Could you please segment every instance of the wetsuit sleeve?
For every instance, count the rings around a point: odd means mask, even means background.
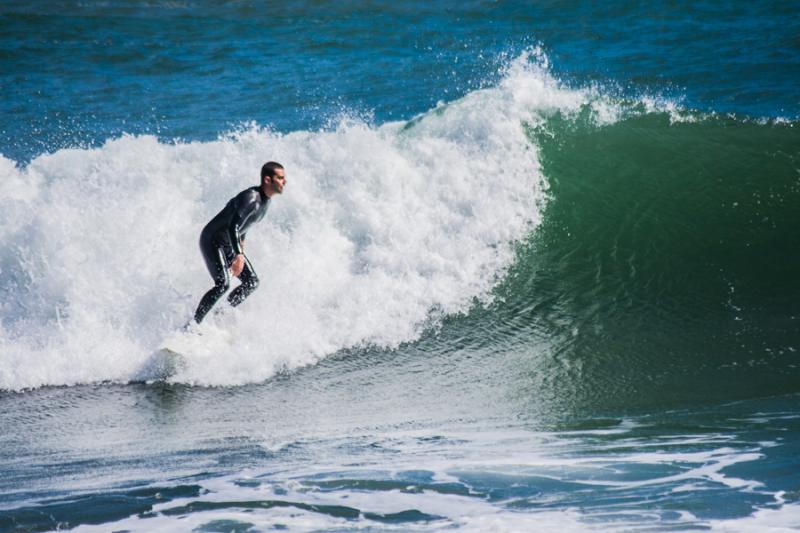
[[[228,232],[233,252],[238,255],[243,253],[239,242],[243,239],[242,233],[248,220],[258,209],[258,193],[253,194],[251,191],[246,191],[237,196],[235,204],[234,214],[228,228]]]

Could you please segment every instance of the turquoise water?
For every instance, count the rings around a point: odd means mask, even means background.
[[[438,530],[493,531],[793,531],[800,528],[798,377],[800,373],[800,250],[799,9],[793,3],[657,5],[526,3],[289,3],[266,7],[246,2],[40,3],[0,6],[0,243],[0,531],[261,531]],[[248,254],[263,282],[243,307],[213,316],[196,332],[177,333],[210,283],[195,244],[200,228],[232,195],[255,182],[260,164],[273,158],[286,166],[289,185],[248,240]],[[166,342],[186,355],[186,366],[159,381],[153,352]]]

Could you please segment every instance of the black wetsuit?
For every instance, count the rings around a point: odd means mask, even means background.
[[[260,187],[252,187],[241,192],[229,201],[223,210],[218,213],[202,230],[199,244],[207,267],[216,285],[202,297],[195,314],[195,321],[200,323],[208,312],[230,287],[230,276],[228,268],[236,256],[243,253],[240,243],[244,241],[248,228],[263,218],[268,208],[270,199],[260,191]],[[232,291],[227,299],[232,306],[238,305],[258,287],[258,278],[249,261],[245,255],[245,265],[240,275],[241,285]]]

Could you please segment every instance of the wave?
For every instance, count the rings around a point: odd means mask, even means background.
[[[252,125],[209,142],[161,142],[153,136],[122,136],[96,149],[66,149],[37,157],[22,168],[0,157],[0,270],[0,390],[136,379],[153,351],[185,323],[210,282],[196,247],[199,229],[236,192],[256,182],[259,164],[273,158],[288,168],[289,186],[248,242],[248,252],[262,280],[261,288],[239,309],[210,318],[197,336],[178,336],[193,362],[172,380],[201,385],[233,385],[263,381],[279,371],[311,364],[333,353],[360,347],[395,348],[414,341],[444,353],[490,345],[524,354],[516,375],[519,387],[550,389],[578,401],[599,396],[629,398],[656,382],[665,390],[696,391],[697,380],[759,367],[765,382],[749,387],[741,379],[728,382],[752,392],[796,390],[798,227],[800,136],[795,123],[698,113],[649,97],[627,100],[605,94],[601,88],[570,88],[552,76],[545,54],[533,49],[509,62],[497,83],[407,121],[374,126],[346,115],[329,129],[281,134]]]
[[[796,122],[700,113],[643,99],[638,101],[617,100],[613,120],[600,119],[590,106],[555,113],[526,128],[549,186],[549,201],[543,212],[543,223],[519,247],[517,260],[495,292],[495,303],[468,320],[453,322],[451,336],[466,346],[498,345],[509,354],[503,378],[514,396],[558,403],[569,411],[584,407],[622,409],[733,400],[796,392],[800,368],[800,209],[800,130]]]

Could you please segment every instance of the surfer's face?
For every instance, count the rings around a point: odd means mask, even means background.
[[[284,169],[275,169],[275,173],[270,180],[273,188],[276,193],[281,194],[286,184],[286,178]]]

